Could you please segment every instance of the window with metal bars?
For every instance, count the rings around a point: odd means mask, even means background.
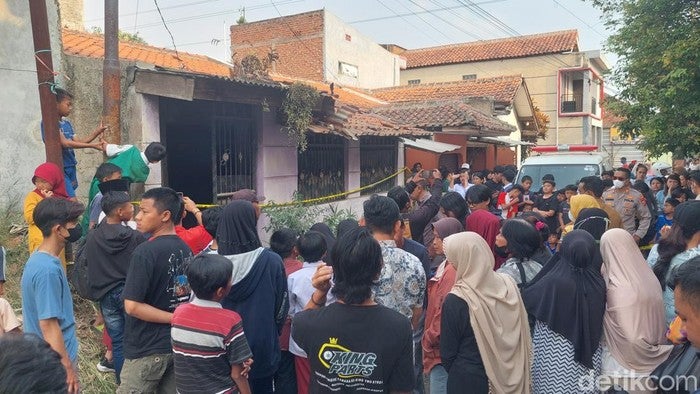
[[[345,139],[340,136],[308,133],[307,138],[307,150],[298,154],[298,193],[305,199],[324,197],[344,192],[345,178]],[[328,200],[323,202],[339,200],[346,197],[345,196]]]
[[[396,172],[398,144],[398,139],[394,137],[383,137],[367,136],[365,137],[360,137],[360,162],[361,178],[360,185],[364,186],[372,184],[388,177]],[[396,185],[396,178],[391,178],[371,188],[366,189],[361,192],[361,196],[375,193],[386,192],[392,187]]]
[[[215,171],[214,191],[218,202],[223,203],[229,200],[232,193],[241,189],[254,189],[254,181],[257,143],[256,142],[255,123],[252,118],[252,106],[243,104],[235,104],[222,103],[215,105],[213,121],[213,147],[216,154],[213,158]]]

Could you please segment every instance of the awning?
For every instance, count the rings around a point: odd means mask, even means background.
[[[458,145],[444,143],[426,139],[421,139],[413,140],[402,138],[401,141],[407,146],[414,148],[428,151],[438,153],[442,153],[449,152],[462,148]]]
[[[477,137],[476,140],[485,142],[490,143],[500,144],[510,146],[519,146],[517,145],[531,146],[536,145],[530,142],[514,140],[506,137],[498,136],[500,137]]]

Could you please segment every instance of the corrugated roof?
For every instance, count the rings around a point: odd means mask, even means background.
[[[576,30],[560,31],[491,40],[487,40],[409,50],[400,54],[407,59],[407,68],[414,68],[445,64],[463,63],[490,60],[514,58],[559,53],[578,50],[578,34]]]
[[[406,85],[377,89],[373,90],[371,94],[380,99],[391,102],[400,102],[436,99],[471,97],[492,97],[496,102],[512,103],[519,88],[523,82],[523,78],[518,75],[511,75],[460,81]]]

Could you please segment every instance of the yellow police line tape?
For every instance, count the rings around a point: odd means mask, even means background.
[[[297,201],[281,203],[275,203],[273,202],[265,204],[260,204],[260,208],[273,207],[280,207],[300,205],[314,203],[334,199],[363,191],[376,186],[399,175],[404,172],[411,172],[409,168],[405,167],[400,170],[380,180],[353,190],[348,191],[327,196]],[[195,204],[199,208],[210,208],[220,206],[217,204]],[[138,205],[141,202],[135,201],[131,203]]]

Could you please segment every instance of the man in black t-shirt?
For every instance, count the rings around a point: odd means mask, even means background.
[[[185,273],[185,266],[192,257],[190,248],[175,234],[174,225],[180,221],[182,203],[176,192],[169,188],[156,188],[148,191],[143,195],[136,221],[139,231],[152,234],[152,239],[138,246],[132,255],[122,295],[126,314],[124,341],[124,352],[125,360],[121,375],[122,382],[116,393],[149,392],[175,392],[174,369],[170,338],[170,325],[174,309],[181,303],[188,301],[190,294],[190,288]]]
[[[414,386],[413,369],[413,347],[411,323],[405,316],[391,309],[377,304],[372,297],[372,283],[379,277],[382,267],[382,252],[380,246],[366,227],[352,230],[337,241],[331,252],[333,264],[334,283],[332,291],[338,301],[320,309],[301,311],[294,316],[292,328],[292,338],[309,356],[311,371],[309,393],[347,393],[364,392],[393,393],[410,393]],[[325,303],[325,295],[320,299],[315,295],[310,299],[316,306]],[[328,289],[330,285],[316,287],[316,294],[321,288]]]

